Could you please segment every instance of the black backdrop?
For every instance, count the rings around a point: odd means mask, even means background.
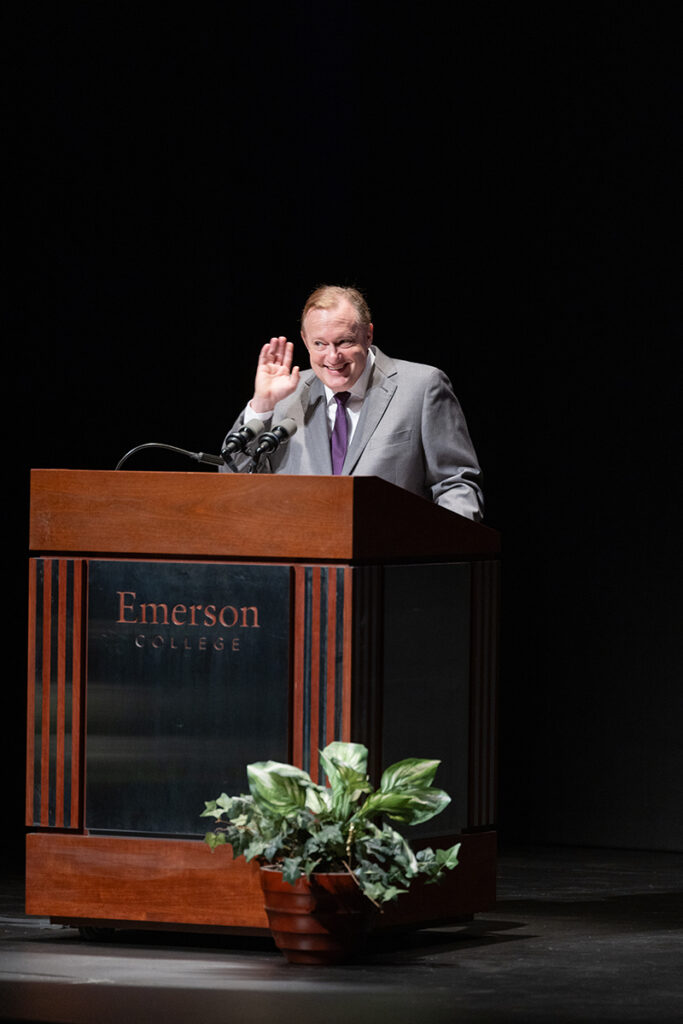
[[[250,389],[257,348],[274,333],[297,337],[299,311],[310,288],[324,281],[359,285],[369,295],[378,345],[393,355],[441,365],[455,382],[486,474],[487,522],[504,532],[504,621],[500,716],[502,840],[683,849],[681,728],[680,437],[679,433],[681,84],[675,26],[657,7],[634,12],[612,3],[581,15],[480,4],[471,8],[332,1],[323,3],[213,5],[171,13],[65,3],[48,12],[30,4],[9,15],[7,33],[11,90],[9,148],[14,187],[6,191],[10,246],[5,448],[10,472],[5,630],[9,836],[21,834],[26,571],[28,467],[111,468],[129,447],[152,440],[213,452]],[[136,462],[139,468],[192,469],[164,455]]]

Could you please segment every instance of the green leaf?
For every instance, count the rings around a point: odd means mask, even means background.
[[[209,832],[205,834],[204,840],[213,852],[217,846],[226,844],[226,838],[225,833],[221,832],[218,833],[214,832]]]
[[[330,808],[335,817],[344,821],[348,819],[364,795],[373,790],[367,775],[367,749],[364,745],[339,742],[335,742],[328,745],[320,754],[320,761],[328,779],[332,793]]]
[[[429,847],[425,848],[418,852],[417,857],[419,873],[427,879],[428,883],[438,882],[445,871],[455,868],[458,864],[458,854],[461,844],[457,844],[447,849],[439,849],[435,851]]]
[[[368,750],[364,745],[339,741],[334,741],[326,746],[320,753],[322,763],[333,761],[337,764],[354,768],[358,773],[363,774],[367,773]]]
[[[394,792],[383,792],[379,790],[369,796],[359,813],[362,816],[375,816],[383,813],[402,823],[414,825],[428,821],[443,810],[450,801],[450,797],[443,791],[435,789],[425,789],[419,788],[413,791],[405,790]]]
[[[247,766],[247,773],[250,789],[255,802],[262,810],[280,817],[285,817],[304,807],[306,802],[306,789],[314,785],[308,774],[293,766],[268,761],[255,763]]]
[[[406,889],[400,889],[392,885],[388,885],[381,882],[361,881],[360,882],[361,888],[364,894],[375,903],[382,903],[395,900],[400,893],[407,891]]]
[[[223,793],[215,800],[211,801],[205,801],[205,809],[199,816],[206,817],[212,817],[219,818],[224,813],[228,811],[234,799]]]
[[[282,863],[282,871],[283,879],[293,886],[301,876],[302,872],[301,867],[302,858],[298,856],[294,857],[285,858]]]
[[[246,861],[248,862],[254,859],[259,859],[264,857],[264,853],[269,843],[260,838],[254,838],[243,851],[242,851]]]
[[[314,860],[316,865],[320,864],[324,865],[321,870],[343,870],[343,862],[346,856],[345,837],[341,826],[338,822],[324,826],[311,834],[305,843],[303,849],[304,856],[308,859]]]
[[[379,789],[386,792],[396,790],[408,789],[413,790],[420,787],[427,788],[431,786],[437,769],[441,762],[436,760],[413,758],[407,758],[396,763],[384,770]]]
[[[442,870],[455,868],[459,864],[458,855],[461,844],[459,843],[447,849],[438,849],[436,852],[436,861]]]
[[[344,849],[345,840],[341,825],[335,822],[324,826],[311,835],[310,839],[306,841],[306,848],[312,851],[314,850],[323,849],[327,846]]]
[[[325,787],[309,787],[306,790],[305,807],[314,815],[323,815],[329,812],[332,806],[332,795],[330,790]]]
[[[400,870],[402,878],[406,881],[417,873],[418,865],[416,857],[407,839],[398,832],[385,823],[381,830],[377,830],[374,841],[368,842],[368,847],[376,857],[396,866]]]

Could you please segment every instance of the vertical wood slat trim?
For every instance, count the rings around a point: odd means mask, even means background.
[[[295,566],[294,571],[295,628],[294,635],[292,725],[292,762],[309,772],[315,781],[321,781],[318,751],[334,740],[351,739],[352,635],[352,575],[349,566]]]
[[[320,611],[321,589],[321,568],[316,566],[309,569],[311,580],[310,598],[311,602],[310,617],[310,698],[309,735],[308,739],[309,759],[308,770],[314,782],[318,782],[319,766],[318,750],[319,736],[319,720],[321,683],[320,676],[321,618]]]
[[[81,700],[84,677],[82,670],[82,644],[84,637],[82,625],[84,560],[79,559],[74,561],[73,586],[73,633],[72,656],[72,703],[71,726],[71,787],[70,810],[70,827],[77,828],[82,826],[81,816],[84,775],[82,771],[83,756],[82,735],[82,716],[85,709]]]
[[[29,564],[28,605],[28,643],[27,666],[27,724],[26,747],[26,784],[25,825],[30,826],[34,821],[35,751],[35,717],[36,709],[35,705],[36,691],[36,632],[37,620],[36,611],[37,589],[37,559],[30,559]]]
[[[470,758],[468,826],[476,828],[494,825],[496,819],[497,765],[497,662],[499,587],[499,566],[497,562],[473,562],[472,583],[472,628],[471,643],[472,657],[470,689]]]
[[[66,655],[67,569],[65,560],[61,558],[58,562],[57,625],[57,700],[55,730],[56,737],[55,754],[55,827],[64,827],[65,735],[66,682]]]
[[[480,579],[480,566],[472,565],[471,610],[471,673],[470,696],[470,746],[468,827],[476,827],[481,819],[479,802],[480,790],[480,712],[481,680],[480,673],[481,665],[480,644],[481,636],[479,627],[481,594]]]
[[[482,632],[481,628],[482,604],[485,599],[483,594],[481,565],[477,564],[472,567],[472,666],[471,701],[472,715],[470,727],[471,745],[470,762],[470,802],[469,825],[477,828],[482,822],[481,794],[482,790],[482,690],[483,686],[482,669]]]
[[[337,569],[330,568],[328,574],[327,603],[327,617],[326,626],[327,638],[326,661],[326,704],[325,731],[324,735],[325,745],[334,739],[337,713],[336,700],[336,675],[337,653],[336,645],[337,633],[336,623],[337,603]]]
[[[303,769],[304,689],[305,661],[304,653],[305,633],[305,575],[306,571],[303,566],[295,566],[294,573],[294,600],[295,604],[294,619],[293,695],[292,706],[292,763]]]
[[[490,680],[490,728],[491,742],[489,751],[491,788],[490,797],[490,820],[496,823],[498,814],[497,800],[498,790],[498,693],[499,667],[501,579],[501,562],[491,562],[491,595],[489,619],[489,646],[490,658],[489,662]]]
[[[478,770],[479,788],[477,806],[477,825],[481,827],[486,822],[486,796],[489,786],[486,707],[487,703],[487,646],[486,615],[490,598],[488,583],[488,576],[485,566],[479,564],[479,587],[478,620],[479,630],[477,655],[479,660],[479,759]]]
[[[343,659],[342,672],[342,707],[341,716],[342,722],[341,739],[347,742],[352,741],[352,718],[353,654],[352,647],[353,625],[353,593],[354,581],[353,570],[347,566],[343,571],[343,585],[344,589],[343,602],[343,644],[342,655]]]
[[[40,768],[41,780],[40,807],[40,824],[49,824],[50,738],[50,703],[52,616],[52,559],[45,559],[43,563],[43,609],[42,652],[42,687]]]
[[[29,561],[29,594],[26,813],[26,825],[76,829],[82,827],[83,706],[83,580],[86,564],[84,559],[64,559],[36,558]]]

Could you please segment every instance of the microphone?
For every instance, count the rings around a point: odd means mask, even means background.
[[[290,418],[286,418],[270,430],[263,434],[253,455],[254,460],[257,461],[262,455],[271,453],[277,450],[282,444],[286,444],[291,437],[297,430],[297,425],[294,420]]]
[[[228,434],[224,442],[221,452],[221,456],[225,458],[236,452],[242,452],[246,449],[247,445],[264,431],[264,423],[258,419],[253,419],[241,427],[238,431]]]

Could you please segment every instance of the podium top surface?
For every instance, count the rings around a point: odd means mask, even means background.
[[[75,553],[110,556],[199,557],[230,559],[367,562],[415,559],[435,560],[462,557],[495,557],[500,549],[499,533],[435,505],[422,498],[375,477],[211,474],[200,472],[162,472],[35,469],[31,471],[30,550],[36,553]]]

